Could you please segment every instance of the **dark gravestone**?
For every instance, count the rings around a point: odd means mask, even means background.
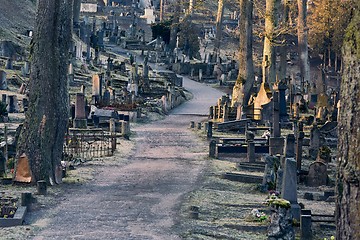
[[[7,78],[6,80],[7,73],[5,71],[1,70],[0,71],[0,90],[6,90],[8,88],[7,83]]]
[[[275,188],[276,182],[276,178],[277,170],[280,164],[280,162],[278,158],[274,156],[269,155],[265,155],[262,160],[266,163],[265,168],[261,189],[262,188],[261,190],[265,192],[269,190],[274,190]]]
[[[285,159],[284,172],[282,184],[282,189],[281,193],[282,197],[283,198],[287,200],[291,203],[291,210],[294,218],[300,221],[300,210],[301,210],[299,205],[297,202],[297,171],[296,160],[293,158],[287,158]]]
[[[2,151],[0,151],[0,177],[4,176],[6,168],[5,169],[6,160]]]
[[[327,174],[327,166],[325,163],[316,161],[309,166],[309,172],[306,181],[307,186],[314,187],[322,186],[327,184],[328,175]]]
[[[294,134],[288,134],[286,138],[285,149],[285,157],[290,158],[294,158],[295,156],[295,138]]]
[[[279,105],[280,117],[280,121],[284,122],[288,121],[287,107],[286,98],[286,94],[285,92],[287,88],[286,84],[284,82],[280,82],[278,87],[279,91]]]

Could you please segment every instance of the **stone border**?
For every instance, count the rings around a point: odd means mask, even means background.
[[[19,206],[15,213],[14,217],[12,218],[0,218],[0,227],[9,227],[13,226],[22,225],[24,221],[25,216],[27,211],[27,207],[21,206]]]

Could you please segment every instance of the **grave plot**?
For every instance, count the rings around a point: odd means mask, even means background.
[[[25,206],[21,206],[19,199],[14,197],[8,196],[4,193],[6,192],[1,192],[0,197],[0,227],[9,227],[13,226],[22,225],[27,211],[27,207]]]

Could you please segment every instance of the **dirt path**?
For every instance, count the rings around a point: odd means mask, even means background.
[[[105,164],[96,167],[96,176],[94,180],[83,185],[70,185],[66,190],[65,195],[60,196],[61,200],[53,210],[46,209],[42,219],[38,219],[33,223],[39,228],[34,232],[33,239],[127,239],[178,239],[176,227],[178,210],[183,196],[194,188],[206,165],[206,158],[208,150],[207,143],[198,139],[194,133],[188,128],[191,120],[199,121],[207,119],[203,116],[187,115],[198,113],[202,115],[207,113],[209,106],[214,103],[222,93],[214,90],[207,86],[191,82],[184,78],[185,86],[189,87],[191,92],[197,90],[194,99],[162,120],[148,124],[135,125],[134,131],[135,149],[127,158],[118,157],[112,164]]]

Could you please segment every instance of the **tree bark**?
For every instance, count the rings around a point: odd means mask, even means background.
[[[287,68],[287,42],[285,34],[280,35],[282,43],[279,47],[279,49],[280,61],[278,69],[278,79],[283,82],[286,78]],[[288,0],[282,0],[281,5],[281,27],[284,28],[288,27],[289,13],[289,11]]]
[[[310,66],[308,52],[308,37],[307,20],[306,22],[307,14],[307,0],[298,0],[298,13],[299,11],[298,20],[298,24],[297,28],[298,34],[298,46],[299,50],[300,62],[301,86],[301,90],[304,91],[304,84],[302,84],[306,82],[310,83]]]
[[[275,83],[276,79],[276,54],[274,42],[274,31],[277,26],[279,0],[266,0],[265,28],[265,34],[263,54],[263,82],[267,82],[271,87]]]
[[[239,27],[240,31],[239,66],[239,73],[235,84],[233,90],[232,102],[232,106],[241,106],[247,106],[251,95],[251,88],[253,87],[254,79],[253,52],[252,46],[253,38],[252,14],[253,10],[253,4],[252,0],[240,0],[240,12]],[[241,118],[241,112],[238,112],[237,115],[237,119]],[[242,111],[242,108],[238,107],[238,111]]]
[[[220,56],[220,46],[222,35],[223,16],[224,12],[224,0],[218,0],[218,9],[216,23],[216,34],[215,38],[214,55],[217,63]]]
[[[360,239],[360,157],[359,153],[360,145],[360,87],[360,2],[353,1],[354,8],[353,9],[352,19],[346,32],[342,55],[343,59],[343,67],[341,88],[340,97],[340,118],[339,122],[338,167],[336,190],[337,194],[336,210],[337,228],[336,239],[349,240]]]
[[[71,38],[73,4],[73,0],[39,0],[38,4],[35,28],[33,42],[31,71],[29,87],[29,106],[20,138],[17,152],[19,156],[25,153],[29,160],[33,182],[44,180],[52,184],[61,182],[61,170],[60,163],[62,156],[63,145],[68,119],[68,94],[67,71]]]

